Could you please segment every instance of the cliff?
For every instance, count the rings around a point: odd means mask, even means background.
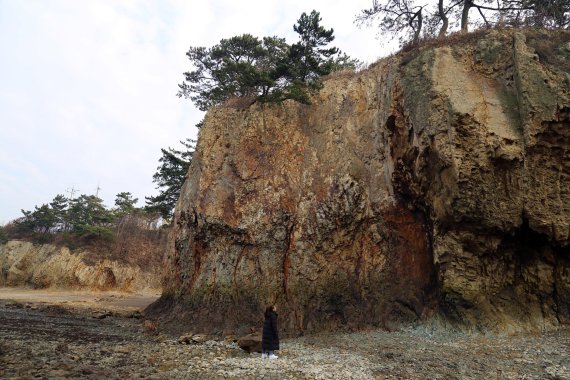
[[[93,253],[86,250],[71,252],[68,248],[47,244],[33,244],[29,242],[12,240],[0,246],[0,286],[7,286],[12,287],[21,286],[39,288],[81,289],[102,290],[140,291],[160,288],[160,270],[156,268],[150,268],[142,263],[137,264],[123,260],[112,260],[108,258],[93,259]]]
[[[423,48],[385,59],[357,74],[332,75],[310,106],[287,101],[280,105],[253,105],[245,109],[219,107],[209,111],[176,209],[175,226],[168,243],[163,296],[147,312],[171,321],[184,321],[216,330],[233,330],[259,324],[264,304],[278,303],[282,330],[292,334],[340,327],[392,326],[440,314],[452,322],[472,327],[514,330],[570,323],[570,76],[565,62],[570,59],[570,32],[493,31],[464,37],[462,41]]]

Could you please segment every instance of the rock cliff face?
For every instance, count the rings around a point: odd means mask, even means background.
[[[221,107],[209,111],[177,209],[167,253],[164,295],[148,310],[219,330],[259,324],[263,307],[270,302],[279,304],[281,327],[288,333],[308,332],[339,327],[391,326],[441,313],[451,321],[480,328],[516,329],[570,323],[570,74],[537,54],[533,45],[547,43],[550,61],[570,59],[569,32],[547,34],[491,31],[448,46],[431,47],[388,58],[359,73],[333,76],[310,106],[290,102],[268,106],[255,104],[245,109]]]
[[[62,248],[47,244],[37,245],[22,241],[11,241],[0,246],[0,286],[30,286],[36,288],[51,288],[136,291],[155,289],[160,289],[160,276],[158,270],[154,271],[144,270],[137,266],[129,265],[112,260],[106,259],[91,263],[85,259],[85,252],[73,253],[67,248]]]

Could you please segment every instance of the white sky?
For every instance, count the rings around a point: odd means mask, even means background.
[[[161,148],[180,147],[179,140],[196,136],[195,124],[204,116],[190,102],[175,96],[184,71],[191,69],[185,54],[189,46],[211,46],[221,39],[245,33],[260,37],[270,35],[285,37],[291,43],[297,40],[292,27],[301,14],[315,9],[321,13],[323,27],[334,28],[336,39],[332,44],[352,56],[369,63],[387,54],[373,29],[360,29],[352,22],[360,10],[371,6],[372,0],[251,0],[200,0],[0,0],[0,225],[21,216],[21,209],[32,210],[34,206],[49,202],[58,194],[69,196],[69,190],[74,187],[78,194],[94,194],[99,184],[99,194],[107,206],[113,206],[116,193],[129,190],[144,205],[144,196],[157,194],[152,178],[157,166]]]

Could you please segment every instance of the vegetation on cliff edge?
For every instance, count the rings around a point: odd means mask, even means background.
[[[508,27],[526,27],[556,29],[567,29],[570,25],[570,0],[439,0],[435,3],[422,0],[373,0],[372,7],[362,10],[355,22],[361,26],[376,23],[381,34],[398,38],[402,46],[409,43],[416,44],[421,39],[447,36],[447,32],[459,29],[463,32],[467,32],[470,27],[483,27],[488,28],[497,26]],[[474,17],[473,11],[477,12]]]
[[[186,54],[195,70],[184,73],[185,80],[179,86],[178,96],[191,99],[200,110],[205,111],[211,107],[223,103],[233,97],[243,98],[265,102],[279,102],[289,98],[305,104],[310,103],[310,95],[322,88],[321,77],[334,71],[348,68],[353,69],[360,63],[340,52],[338,48],[328,46],[334,39],[333,30],[322,27],[320,13],[314,10],[309,14],[303,13],[293,28],[299,36],[298,42],[290,45],[282,38],[276,36],[264,37],[260,39],[249,34],[223,39],[211,48],[201,47],[191,47]]]

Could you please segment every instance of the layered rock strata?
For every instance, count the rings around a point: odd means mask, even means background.
[[[40,245],[27,242],[14,240],[0,246],[0,286],[17,287],[77,289],[136,291],[156,289],[160,288],[160,270],[143,270],[139,267],[118,262],[114,260],[104,259],[93,262],[84,259],[87,252],[72,252],[67,248],[46,244]]]
[[[280,105],[253,105],[245,109],[218,107],[208,113],[177,209],[165,263],[164,294],[148,311],[166,315],[223,330],[258,324],[265,304],[278,303],[283,329],[291,334],[343,327],[390,326],[441,313],[452,321],[481,328],[517,329],[570,322],[570,75],[565,70],[543,61],[532,46],[539,37],[518,32],[491,32],[446,46],[430,47],[385,59],[357,74],[337,74],[327,80],[324,88],[309,106],[287,101]],[[570,33],[557,31],[549,46],[554,57],[570,60]]]

